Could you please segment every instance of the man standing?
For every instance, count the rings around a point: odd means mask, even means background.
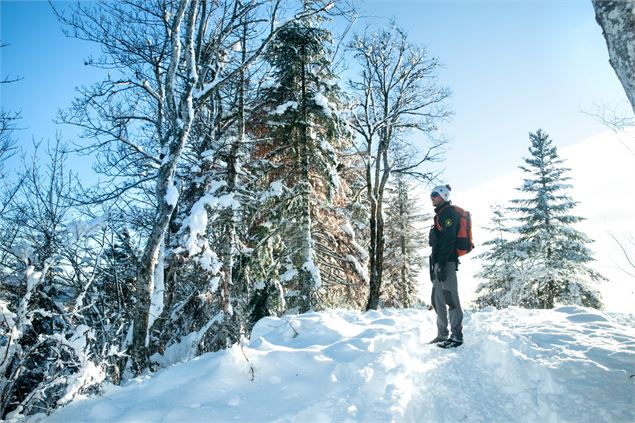
[[[435,211],[434,224],[430,231],[429,244],[432,248],[432,254],[430,259],[432,286],[432,304],[437,316],[437,336],[429,343],[434,343],[443,348],[454,348],[463,344],[462,324],[463,314],[459,300],[457,279],[458,259],[456,248],[457,235],[459,226],[459,216],[449,199],[451,189],[449,185],[435,187],[431,193],[431,198]],[[448,333],[448,313],[450,328],[452,333]]]

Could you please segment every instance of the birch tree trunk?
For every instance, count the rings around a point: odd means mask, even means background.
[[[168,189],[172,188],[177,164],[187,140],[194,117],[193,98],[193,89],[197,80],[194,52],[194,33],[198,4],[198,0],[181,0],[171,26],[171,57],[165,83],[166,103],[173,130],[167,132],[167,155],[161,165],[156,181],[157,210],[149,237],[144,248],[136,283],[136,300],[134,312],[133,335],[130,351],[132,361],[129,365],[134,374],[139,374],[147,367],[148,357],[147,347],[149,342],[148,325],[154,274],[157,266],[161,246],[165,238],[176,203],[167,199]],[[182,23],[187,10],[188,14],[184,29],[186,34],[186,51],[184,57],[185,65],[191,76],[186,85],[179,100],[177,100],[176,73],[182,63],[181,52],[181,37]]]
[[[302,313],[309,311],[313,305],[313,292],[316,282],[314,278],[312,267],[307,267],[312,261],[311,207],[310,203],[311,187],[309,167],[309,153],[311,141],[309,131],[307,96],[307,82],[306,67],[308,66],[307,59],[306,48],[303,44],[301,47],[301,55],[304,59],[301,68],[301,128],[300,145],[302,181],[301,203],[301,222],[302,230],[301,241],[302,245],[301,250],[302,257],[300,267],[302,274],[301,278],[303,302],[300,311]]]

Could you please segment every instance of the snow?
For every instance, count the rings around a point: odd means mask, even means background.
[[[434,311],[412,309],[360,312],[333,310],[260,320],[254,328],[251,340],[222,351],[207,354],[162,370],[153,376],[136,379],[121,387],[110,387],[102,397],[77,400],[43,420],[47,422],[128,422],[151,421],[174,422],[427,422],[578,422],[587,421],[618,422],[635,421],[635,316],[631,314],[608,314],[592,309],[569,306],[553,310],[495,309],[489,308],[479,312],[466,311],[464,321],[465,345],[453,350],[443,350],[425,343],[435,335]]]
[[[205,270],[215,273],[220,270],[221,264],[216,255],[212,250],[205,236],[209,222],[217,217],[217,214],[208,214],[207,208],[214,209],[225,209],[230,208],[237,209],[241,206],[235,199],[232,193],[216,196],[215,193],[221,188],[227,184],[223,181],[214,181],[207,194],[201,197],[192,207],[189,215],[183,221],[182,227],[190,230],[186,235],[184,245],[192,257],[202,253],[198,261]]]
[[[297,276],[298,272],[295,268],[289,268],[285,273],[280,276],[280,280],[284,282],[287,282],[291,280],[295,277]]]
[[[314,95],[314,100],[317,106],[318,106],[324,109],[324,113],[331,116],[332,112],[330,103],[328,100],[322,93],[318,92],[317,91]]]
[[[368,282],[368,275],[365,266],[362,265],[354,256],[350,255],[346,255],[345,259],[354,266],[356,273],[362,277],[364,281]]]
[[[158,354],[154,354],[150,359],[163,367],[168,367],[178,363],[184,360],[189,360],[196,357],[198,346],[202,338],[213,324],[223,320],[224,315],[222,312],[218,314],[199,330],[191,333],[181,339],[179,343],[173,344],[167,347],[162,355]]]
[[[273,197],[278,197],[282,195],[284,191],[283,186],[283,182],[280,180],[276,180],[270,184],[269,188],[261,194],[260,199],[261,202],[264,202]]]
[[[172,155],[168,153],[169,149],[167,147],[163,149],[163,152],[164,156],[161,163],[161,167],[165,166],[171,162],[172,160]],[[181,118],[177,118],[178,125],[179,127],[183,125]]]
[[[79,220],[70,222],[66,227],[66,230],[69,236],[68,243],[73,244],[84,238],[98,232],[102,227],[106,225],[109,217],[108,214],[104,214],[89,221],[83,221]]]
[[[94,340],[94,334],[90,327],[80,324],[76,328],[74,333],[68,341],[62,334],[53,334],[50,338],[57,339],[60,345],[63,344],[68,345],[80,359],[82,363],[81,370],[68,378],[68,385],[66,389],[66,394],[58,400],[58,404],[62,405],[69,402],[79,393],[80,389],[94,383],[98,384],[104,380],[106,376],[104,369],[95,365],[93,362],[88,359],[88,355],[85,353],[89,338]]]
[[[6,322],[8,327],[15,327],[15,322],[16,314],[14,313],[7,307],[10,304],[7,301],[0,299],[0,321]]]
[[[179,193],[177,187],[173,184],[175,183],[170,183],[168,186],[167,191],[164,198],[166,203],[174,208],[176,205],[179,197]]]
[[[209,161],[214,160],[216,152],[213,150],[206,150],[200,154],[203,159],[211,160]]]
[[[312,276],[313,283],[315,288],[319,288],[321,285],[321,276],[319,268],[315,264],[310,256],[302,265],[302,269],[310,273]]]
[[[350,238],[354,238],[355,236],[354,230],[351,225],[349,221],[346,221],[341,227],[341,228]]]
[[[222,266],[222,264],[217,255],[205,241],[198,243],[204,246],[202,253],[198,260],[202,268],[213,274],[215,274],[219,272]],[[212,292],[216,290],[218,283],[214,283],[210,288]]]
[[[196,89],[193,91],[192,98],[195,100],[197,100],[205,95],[210,91],[214,89],[218,84],[219,81],[215,79],[215,80],[204,85],[202,89]]]
[[[288,101],[283,104],[278,106],[275,110],[270,113],[276,115],[281,115],[285,113],[289,108],[296,109],[297,109],[298,105],[298,102],[294,101]]]
[[[165,263],[164,244],[162,241],[159,250],[159,254],[153,276],[151,279],[151,285],[150,289],[151,293],[151,302],[148,317],[148,323],[147,327],[151,328],[154,322],[162,313],[164,306],[164,298],[165,284],[164,277]]]
[[[151,86],[148,80],[144,80],[143,82],[143,86],[146,91],[156,99],[160,101],[161,97],[159,95]]]
[[[28,266],[25,270],[25,274],[27,278],[27,291],[32,291],[38,284],[42,276],[43,272],[36,271],[34,267],[35,266]]]

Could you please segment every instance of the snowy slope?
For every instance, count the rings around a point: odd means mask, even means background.
[[[123,387],[113,387],[101,398],[79,400],[50,416],[45,422],[422,422],[635,422],[635,316],[605,313],[577,307],[562,307],[551,311],[515,309],[466,313],[464,325],[466,344],[455,350],[443,350],[425,343],[434,336],[434,312],[418,310],[391,310],[364,313],[338,310],[281,318],[267,318],[259,322],[248,345],[202,356],[189,362],[175,365],[150,378],[134,381]]]

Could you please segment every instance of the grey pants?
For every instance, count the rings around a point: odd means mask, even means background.
[[[446,265],[446,280],[442,283],[436,279],[436,271],[438,264],[434,265],[432,297],[432,304],[436,312],[437,318],[437,336],[448,337],[448,314],[449,314],[451,333],[451,338],[463,341],[462,324],[463,315],[458,294],[458,289],[456,269],[456,262],[448,262]]]

